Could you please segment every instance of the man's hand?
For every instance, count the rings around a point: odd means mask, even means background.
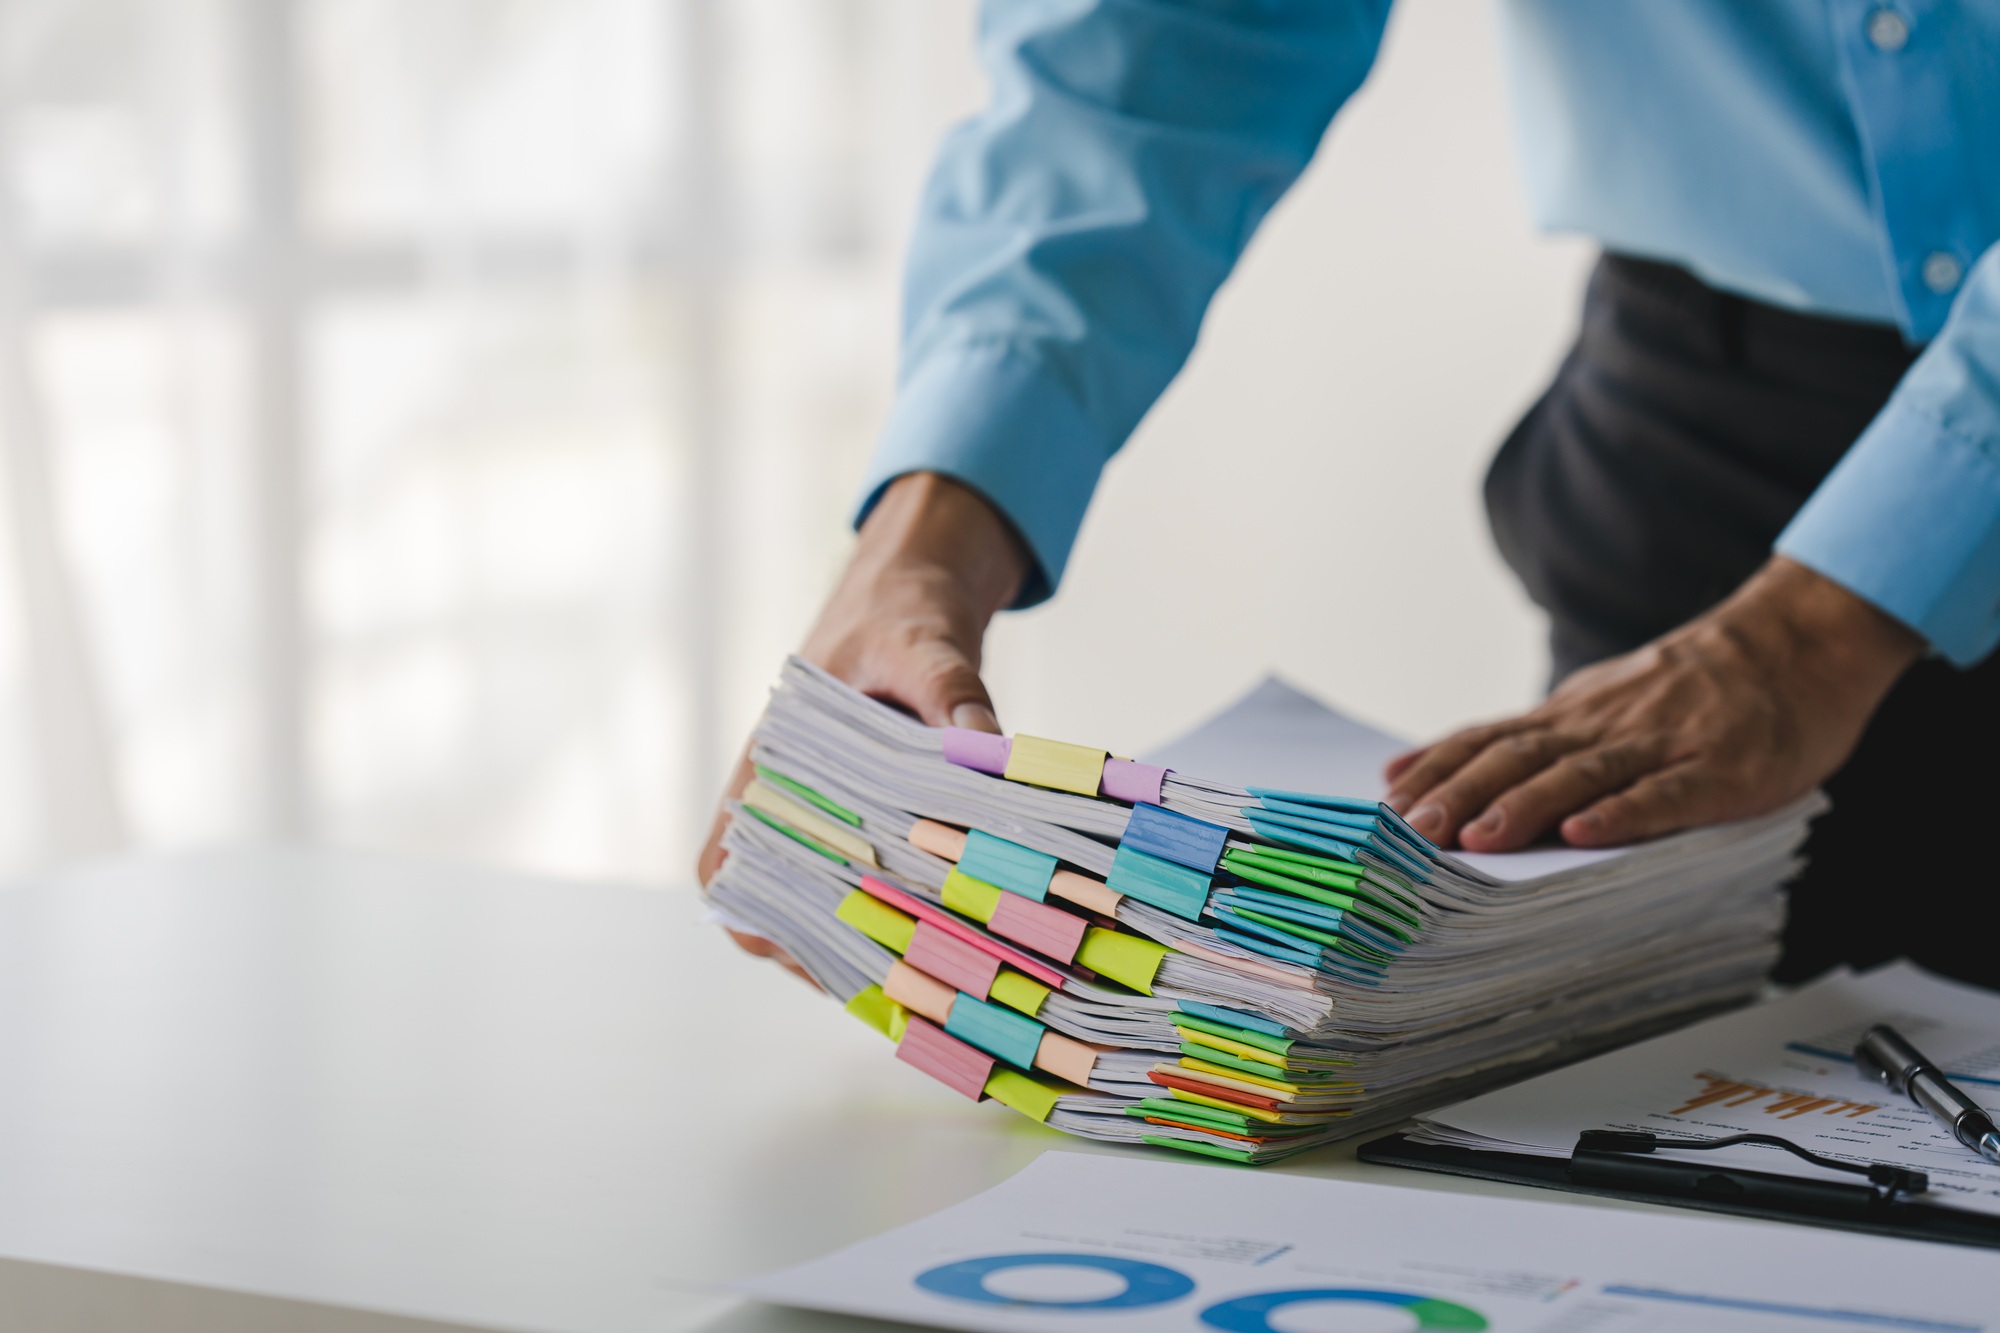
[[[1578,846],[1614,846],[1701,824],[1746,818],[1774,810],[1811,790],[1843,765],[1888,689],[1924,649],[1918,636],[1885,613],[1805,566],[1776,556],[1728,600],[1681,628],[1636,651],[1575,672],[1538,709],[1515,719],[1465,730],[1390,762],[1388,803],[1437,844],[1479,851],[1517,850],[1558,827],[1563,840]]]
[[[801,650],[802,655],[868,695],[906,710],[927,724],[998,732],[998,720],[979,673],[983,633],[992,617],[1013,600],[1029,567],[1029,555],[1011,526],[976,492],[934,473],[912,473],[893,482],[864,523],[853,558]],[[705,885],[725,859],[720,843],[730,817],[719,809],[696,869]],[[804,976],[794,961],[769,941],[731,931],[742,948],[774,958]],[[727,797],[738,797],[754,775],[746,750],[727,787]]]

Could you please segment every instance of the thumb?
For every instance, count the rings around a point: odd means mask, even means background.
[[[994,733],[1001,731],[993,703],[971,659],[954,645],[937,643],[924,655],[904,700],[927,725],[956,727]]]

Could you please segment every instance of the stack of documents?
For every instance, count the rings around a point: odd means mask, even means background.
[[[1259,1162],[1382,1125],[1509,1071],[1586,1051],[1750,995],[1775,959],[1786,880],[1818,798],[1754,821],[1688,833],[1618,852],[1557,849],[1494,857],[1441,852],[1375,798],[1380,760],[1397,745],[1272,681],[1149,765],[1054,741],[924,727],[796,659],[788,664],[752,743],[758,774],[737,806],[710,897],[723,917],[777,941],[830,993],[895,1043],[898,1058],[973,1099],[991,1098],[1067,1132]]]

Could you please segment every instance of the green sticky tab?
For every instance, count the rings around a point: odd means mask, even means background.
[[[740,808],[768,826],[838,864],[845,865],[849,864],[848,858],[809,835],[791,827],[748,804]]]
[[[1035,1016],[1050,992],[1049,988],[1012,969],[1002,967],[989,991],[992,999],[1030,1017]]]
[[[983,923],[991,919],[998,907],[1002,890],[995,886],[976,879],[955,868],[947,876],[942,887],[942,902],[948,908]]]
[[[1268,888],[1290,893],[1302,898],[1342,910],[1350,909],[1356,903],[1353,895],[1303,881],[1265,867],[1243,863],[1232,859],[1235,853],[1224,859],[1224,869],[1249,882]]]
[[[1238,1071],[1277,1081],[1290,1081],[1297,1077],[1294,1073],[1278,1066],[1248,1060],[1232,1053],[1191,1041],[1184,1041],[1179,1048],[1181,1054],[1196,1059],[1225,1066]]]
[[[1186,1121],[1198,1121],[1238,1132],[1247,1132],[1254,1123],[1247,1117],[1185,1101],[1148,1097],[1128,1109],[1128,1114],[1144,1117],[1150,1115]]]
[[[964,850],[958,862],[959,869],[969,876],[1039,902],[1043,901],[1058,864],[1056,857],[975,829],[969,829]]]
[[[1180,1011],[1171,1016],[1171,1021],[1175,1026],[1223,1037],[1282,1055],[1288,1054],[1293,1044],[1292,1040],[1253,1030],[1219,1023]]]
[[[1059,1086],[1006,1067],[996,1067],[984,1085],[984,1091],[987,1095],[1038,1122],[1045,1122],[1064,1090]]]
[[[1251,1162],[1252,1152],[1248,1149],[1240,1149],[1207,1143],[1162,1136],[1145,1135],[1142,1141],[1153,1146],[1167,1147],[1245,1164]]]
[[[1198,921],[1206,904],[1212,880],[1208,874],[1121,845],[1106,881],[1109,888],[1191,921]]]
[[[1076,962],[1092,971],[1119,982],[1140,993],[1149,995],[1161,962],[1168,950],[1164,945],[1142,937],[1093,926],[1086,928],[1083,941],[1076,955]]]
[[[885,1036],[893,1038],[901,1035],[893,1030],[897,1025],[895,1021],[903,1007],[887,997],[879,986],[870,985],[858,993],[844,1006],[845,1010]]]
[[[860,890],[855,890],[846,895],[836,909],[835,917],[871,939],[900,954],[908,949],[917,923],[914,918],[889,906]]]
[[[859,827],[862,822],[861,817],[832,801],[811,788],[762,765],[754,765],[756,773],[766,781],[786,791],[850,826]]]

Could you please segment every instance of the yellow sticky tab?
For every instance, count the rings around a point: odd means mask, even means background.
[[[1179,1088],[1173,1088],[1168,1090],[1174,1098],[1229,1111],[1253,1119],[1271,1123],[1281,1123],[1285,1118],[1283,1114],[1186,1091]]]
[[[902,1012],[902,1006],[889,999],[880,987],[871,985],[856,994],[845,1006],[845,1010],[885,1036],[895,1037],[896,1019]],[[901,1014],[905,1022],[907,1014]]]
[[[989,921],[997,909],[1002,892],[999,888],[968,876],[954,868],[947,876],[942,887],[942,900],[945,907],[983,923]]]
[[[1220,1065],[1193,1057],[1183,1056],[1179,1062],[1180,1066],[1214,1077],[1218,1077],[1269,1089],[1283,1097],[1295,1096],[1304,1090],[1299,1085]]]
[[[1086,929],[1083,942],[1074,958],[1078,964],[1150,996],[1153,982],[1167,948],[1156,941],[1095,926]]]
[[[1015,735],[1004,775],[1009,780],[1091,796],[1098,795],[1107,751],[1023,735]]]
[[[1214,1049],[1252,1061],[1290,1070],[1291,1065],[1286,1057],[1261,1048],[1206,1032],[1176,1025],[1176,1030],[1185,1042]]]
[[[984,1093],[1038,1122],[1045,1122],[1062,1091],[1059,1087],[1008,1068],[998,1067],[984,1084]]]
[[[888,1035],[892,1041],[900,1044],[906,1032],[910,1017],[910,1011],[900,1005],[896,1005],[891,1009]]]
[[[1035,1016],[1050,992],[1049,988],[1011,969],[1001,968],[990,990],[990,998],[1031,1017]]]
[[[748,785],[741,798],[744,804],[809,836],[840,853],[851,861],[873,867],[880,865],[871,844],[851,827],[828,818],[759,778]]]
[[[849,893],[836,908],[836,917],[868,937],[899,954],[907,950],[914,933],[916,922],[914,918],[887,905],[858,889]]]

